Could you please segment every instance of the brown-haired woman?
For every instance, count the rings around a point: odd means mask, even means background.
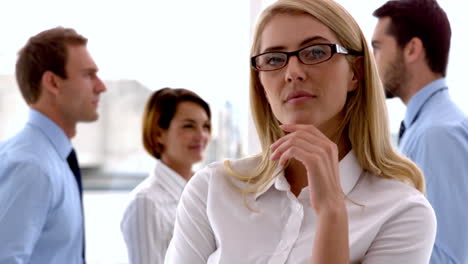
[[[127,246],[129,261],[134,264],[155,263],[163,263],[167,247],[172,236],[176,208],[184,186],[193,174],[192,168],[193,164],[202,160],[203,154],[211,135],[211,115],[209,105],[195,93],[186,89],[180,89],[164,88],[153,93],[146,105],[143,118],[143,144],[147,152],[156,159],[156,166],[149,176],[132,191],[131,199],[121,222],[121,229]]]

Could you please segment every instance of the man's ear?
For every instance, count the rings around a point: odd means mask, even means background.
[[[412,63],[424,57],[424,52],[425,52],[423,44],[420,38],[416,37],[413,37],[405,46],[403,50],[403,54],[404,56],[405,62],[410,63]]]
[[[58,76],[52,72],[51,71],[47,71],[43,73],[41,80],[41,85],[44,92],[47,91],[55,95],[57,95],[59,93],[60,87],[60,81]]]

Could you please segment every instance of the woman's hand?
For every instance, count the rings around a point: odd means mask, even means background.
[[[306,170],[310,194],[311,205],[316,210],[317,218],[316,233],[315,233],[311,263],[349,263],[349,245],[347,212],[344,200],[344,194],[341,187],[338,167],[339,159],[339,153],[337,145],[329,139],[315,127],[312,125],[303,125],[296,124],[292,125],[281,125],[281,129],[289,133],[271,145],[272,151],[271,160],[278,160],[280,165],[284,165],[289,159],[294,159],[302,163]]]
[[[342,207],[339,205],[344,205],[344,195],[340,183],[338,164],[338,148],[336,144],[329,139],[313,125],[292,124],[290,125],[281,125],[280,128],[289,133],[271,145],[272,152],[271,159],[278,160],[280,165],[284,165],[289,159],[294,159],[302,163],[307,172],[308,183],[310,191],[310,197],[311,203],[317,214],[323,213],[328,213],[328,209],[332,210]]]

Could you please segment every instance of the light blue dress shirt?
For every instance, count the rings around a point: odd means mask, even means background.
[[[63,131],[53,122],[42,114],[34,110],[30,110],[30,118],[24,129],[12,138],[0,144],[0,264],[82,264],[83,226],[79,192],[75,178],[69,167],[66,159],[72,148],[71,143]]]
[[[412,97],[408,104],[406,115],[404,121],[406,129],[399,146],[402,153],[406,155],[418,165],[423,171],[426,181],[427,198],[434,208],[437,218],[437,234],[430,264],[468,264],[468,229],[465,227],[468,223],[468,119],[449,97],[446,81],[443,77],[429,84]]]

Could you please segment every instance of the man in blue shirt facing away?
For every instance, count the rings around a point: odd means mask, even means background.
[[[86,48],[87,40],[72,29],[57,27],[40,33],[30,38],[26,44],[19,52],[16,67],[16,79],[23,97],[30,108],[29,119],[23,130],[12,138],[0,144],[0,264],[21,264],[25,263],[36,264],[85,264],[84,249],[84,232],[81,189],[81,177],[76,157],[70,141],[76,134],[76,126],[78,122],[90,122],[98,119],[97,108],[100,94],[107,89],[97,75],[98,68]]]
[[[451,28],[446,14],[435,0],[401,0],[388,2],[374,12],[378,20],[372,41],[374,52],[384,86],[388,97],[398,96],[408,108],[400,130],[399,148],[404,154],[417,163],[425,175],[427,196],[435,210],[438,224],[436,240],[430,262],[432,264],[468,264],[468,229],[463,227],[468,223],[468,211],[465,206],[468,199],[468,119],[450,98],[445,78],[451,39]]]

